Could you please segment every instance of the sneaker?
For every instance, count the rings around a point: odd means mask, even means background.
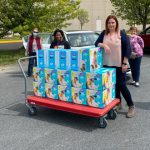
[[[135,107],[134,106],[130,106],[127,113],[126,117],[129,118],[131,118],[135,116]]]
[[[139,87],[139,82],[135,82],[135,86],[138,87]]]
[[[134,81],[130,82],[130,85],[135,85],[135,83],[137,82]]]

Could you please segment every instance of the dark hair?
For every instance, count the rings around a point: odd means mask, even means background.
[[[53,34],[54,37],[56,37],[57,32],[60,32],[63,38],[64,38],[64,34],[62,30],[58,29],[56,29]]]
[[[106,33],[107,35],[109,32],[108,26],[108,22],[110,19],[114,19],[116,23],[116,27],[115,31],[118,32],[119,28],[119,24],[117,19],[115,15],[109,15],[107,18],[105,23]]]

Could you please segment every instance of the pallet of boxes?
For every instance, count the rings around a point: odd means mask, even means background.
[[[33,67],[33,89],[35,96],[53,99],[57,101],[64,101],[68,103],[74,103],[78,105],[86,105],[90,107],[104,108],[115,99],[116,70],[113,68],[103,68],[103,48],[94,47],[90,48],[75,50],[70,49],[68,50],[63,49],[59,49],[37,50],[37,67]]]

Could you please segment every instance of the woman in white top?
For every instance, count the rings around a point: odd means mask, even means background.
[[[126,101],[129,108],[128,112],[126,116],[129,118],[133,117],[135,115],[135,111],[134,106],[130,92],[127,87],[126,84],[126,75],[128,60],[130,53],[128,43],[129,41],[127,37],[125,32],[119,30],[119,24],[117,18],[113,15],[109,15],[106,20],[105,27],[106,29],[101,33],[99,37],[95,43],[95,46],[103,47],[104,49],[104,66],[107,67],[111,67],[116,68],[116,98],[119,98],[121,101],[121,97],[120,93],[121,93]]]

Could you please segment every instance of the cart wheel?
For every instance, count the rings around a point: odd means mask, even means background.
[[[108,118],[112,120],[115,120],[117,116],[117,112],[113,109],[109,111],[108,114]]]
[[[35,116],[37,113],[37,108],[34,106],[32,106],[31,109],[28,109],[28,114],[31,116]]]
[[[106,119],[107,118],[102,117],[100,119],[99,117],[98,124],[100,128],[106,128],[108,123]]]

